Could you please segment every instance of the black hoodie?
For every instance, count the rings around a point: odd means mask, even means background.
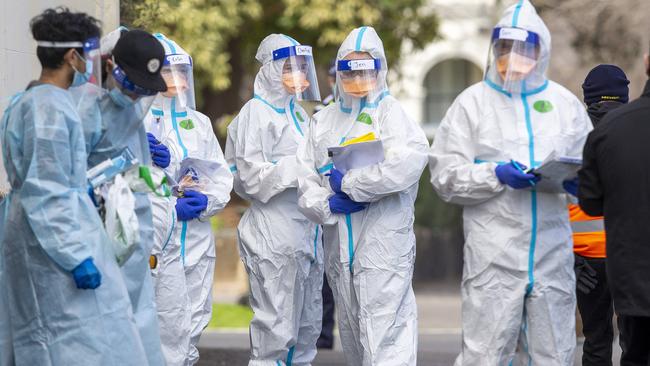
[[[594,216],[605,215],[607,251],[607,277],[617,314],[650,317],[650,139],[650,82],[649,80],[641,97],[608,113],[593,131],[589,135],[584,148],[583,166],[579,173],[580,182],[578,195],[581,208],[588,214]]]

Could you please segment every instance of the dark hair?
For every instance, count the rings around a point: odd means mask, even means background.
[[[53,9],[48,9],[30,20],[30,27],[34,39],[38,41],[65,42],[83,42],[88,39],[94,37],[98,37],[101,35],[100,22],[96,19],[84,13],[73,13],[68,8],[62,7],[58,7]],[[63,57],[70,48],[52,48],[39,46],[37,49],[37,56],[43,68],[55,69],[60,67],[63,62]],[[83,54],[83,48],[75,48],[79,53]]]

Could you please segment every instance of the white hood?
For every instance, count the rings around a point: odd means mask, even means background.
[[[366,98],[368,102],[374,102],[388,91],[387,82],[388,65],[382,41],[379,37],[374,28],[366,26],[355,29],[348,35],[341,45],[337,54],[337,62],[344,59],[347,55],[353,52],[368,52],[373,58],[381,60],[381,69],[378,76],[377,88]],[[354,97],[344,92],[340,82],[338,72],[337,75],[337,92],[340,97],[339,101],[343,104],[343,108],[351,108],[360,102],[360,98]]]
[[[495,27],[511,27],[520,28],[535,33],[539,36],[540,46],[540,52],[538,61],[535,68],[528,77],[526,81],[526,90],[530,91],[540,87],[546,83],[547,79],[546,75],[549,65],[551,49],[551,36],[549,31],[542,19],[538,15],[534,6],[527,0],[519,0],[517,3],[507,8],[504,12],[501,18]],[[496,66],[492,57],[491,61],[487,68],[486,77],[498,85],[499,78],[496,72]]]
[[[273,60],[273,51],[282,48],[299,45],[301,44],[289,36],[281,34],[271,34],[261,42],[256,54],[256,58],[262,65],[256,76],[254,84],[254,91],[255,95],[277,108],[283,109],[291,96],[284,88],[282,82],[282,70],[285,60]]]

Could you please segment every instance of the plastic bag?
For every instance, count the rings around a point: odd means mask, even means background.
[[[120,266],[125,263],[134,251],[140,240],[138,219],[135,212],[135,198],[126,180],[120,175],[115,175],[113,184],[108,189],[105,204],[105,227],[113,248],[117,261]]]
[[[199,173],[195,169],[190,167],[184,173],[184,174],[179,181],[177,186],[174,189],[174,194],[179,197],[183,196],[185,190],[189,190],[196,191],[200,192],[204,190],[205,184],[201,181]]]
[[[175,182],[172,178],[173,194],[178,197],[182,197],[185,190],[191,190],[201,192],[205,190],[207,186],[213,184],[210,178],[209,172],[219,170],[220,164],[216,162],[203,160],[202,159],[186,158],[181,163],[179,171],[179,177]]]
[[[130,170],[125,173],[124,176],[130,187],[134,192],[139,192],[152,193],[160,197],[169,197],[171,194],[171,190],[167,182],[167,177],[165,173],[161,168],[148,166],[139,166],[139,168]]]

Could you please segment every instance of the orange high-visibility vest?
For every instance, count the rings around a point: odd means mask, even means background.
[[[580,205],[572,204],[569,207],[569,214],[570,222],[573,233],[574,249],[574,253],[589,258],[606,258],[606,238],[604,226],[604,217],[592,217],[583,212],[579,206]]]

